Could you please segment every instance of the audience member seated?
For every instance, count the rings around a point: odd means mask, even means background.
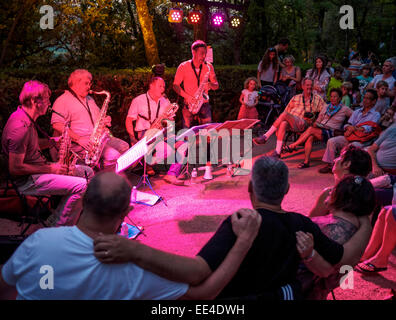
[[[283,63],[285,64],[285,67],[281,69],[280,79],[279,80],[283,82],[289,89],[289,97],[293,97],[296,93],[296,86],[301,80],[301,71],[299,67],[294,65],[295,58],[291,55],[287,55],[284,59]]]
[[[234,275],[257,235],[261,220],[257,212],[248,209],[239,211],[232,216],[232,228],[234,241],[232,247],[224,261],[211,276],[198,286],[190,287],[186,284],[167,280],[130,263],[111,265],[102,264],[94,257],[93,246],[93,239],[101,234],[114,234],[129,211],[131,188],[127,180],[120,176],[110,172],[103,172],[96,175],[91,181],[84,196],[84,209],[78,224],[72,227],[49,228],[38,230],[24,241],[1,269],[0,284],[0,297],[5,298],[12,298],[17,288],[19,299],[32,299],[36,300],[49,299],[55,300],[66,299],[78,300],[83,299],[167,299],[184,298],[201,299],[214,298]],[[55,279],[51,280],[51,274]],[[46,269],[42,266],[51,267]]]
[[[282,150],[283,142],[287,130],[294,132],[304,132],[315,120],[316,115],[325,107],[325,103],[320,96],[312,92],[313,88],[313,80],[306,78],[302,79],[303,93],[295,96],[291,99],[285,110],[276,120],[268,131],[264,135],[253,140],[254,144],[265,144],[272,134],[276,132],[277,139],[276,144],[276,148],[272,154],[272,156],[279,158]]]
[[[373,79],[370,75],[371,69],[369,65],[367,64],[362,66],[361,75],[357,76],[356,78],[359,82],[359,88],[361,96],[364,96],[365,90],[367,86],[372,80]]]
[[[351,82],[352,86],[351,95],[351,109],[356,110],[356,109],[361,107],[361,98],[362,96],[359,89],[359,80],[356,78],[352,78],[350,82]]]
[[[298,293],[299,285],[295,286],[297,269],[302,255],[308,268],[315,273],[321,276],[326,276],[333,272],[335,265],[352,264],[357,263],[368,241],[367,230],[371,228],[368,222],[362,219],[360,228],[352,238],[343,247],[323,235],[318,227],[308,218],[297,213],[285,212],[282,208],[282,201],[289,187],[288,178],[288,167],[281,161],[272,157],[261,157],[254,164],[249,189],[252,206],[260,213],[262,220],[259,233],[250,250],[235,276],[220,294],[218,298],[241,298],[262,299],[266,298],[279,299],[285,299],[284,291],[287,290],[289,298]],[[95,254],[100,260],[108,262],[133,261],[140,266],[160,275],[169,277],[175,281],[188,282],[201,282],[203,277],[215,270],[235,242],[235,236],[232,231],[231,219],[227,218],[206,245],[201,249],[196,258],[188,258],[163,252],[146,246],[136,241],[129,241],[123,238],[109,235],[98,237],[95,244]],[[304,248],[300,245],[296,248],[296,237],[313,240],[315,245],[314,250],[311,246]],[[281,287],[291,283],[294,291],[290,292],[290,285],[282,291]],[[102,253],[109,251],[108,256]],[[308,231],[312,236],[306,235]],[[274,295],[268,294],[275,291]]]
[[[328,87],[327,94],[327,101],[330,101],[330,93],[332,89],[341,88],[343,81],[341,74],[342,74],[343,70],[344,69],[340,66],[336,66],[338,67],[335,67],[334,73],[330,80]]]
[[[351,73],[351,78],[354,78],[360,75],[361,67],[362,64],[360,60],[360,55],[359,53],[355,53],[350,60],[350,65],[348,69]]]
[[[361,176],[355,176],[351,175],[344,178],[333,188],[329,196],[328,201],[329,214],[325,216],[315,217],[311,220],[316,223],[324,234],[340,244],[344,244],[353,236],[360,226],[359,217],[368,217],[374,209],[375,203],[375,194],[374,189],[370,182]],[[297,279],[302,283],[304,298],[311,300],[325,300],[330,291],[338,287],[343,274],[337,270],[326,278],[319,277],[311,272],[302,264],[299,269]],[[370,230],[367,230],[367,236],[370,237]]]
[[[379,272],[387,270],[387,266],[389,257],[396,245],[396,203],[392,206],[389,206],[382,209],[378,217],[378,219],[375,225],[368,245],[362,257],[362,262],[356,266],[355,270],[366,274]]]
[[[362,149],[351,144],[349,144],[343,148],[339,157],[335,159],[332,171],[334,178],[336,184],[348,175],[356,175],[360,176],[365,177],[371,172],[372,168],[372,163],[371,158],[368,152]],[[330,194],[333,187],[326,187],[322,192],[317,199],[315,204],[307,216],[311,217],[322,216],[328,214],[329,210],[326,200]]]
[[[373,79],[378,75],[382,75],[382,68],[379,66],[375,66],[373,69],[372,75]],[[366,89],[368,89],[367,86]]]
[[[349,108],[341,104],[341,89],[332,89],[330,95],[330,102],[328,106],[320,111],[318,118],[315,123],[311,126],[299,137],[297,141],[287,146],[285,146],[284,151],[289,152],[295,151],[298,145],[305,143],[305,157],[303,162],[298,165],[299,169],[307,168],[311,165],[309,163],[312,150],[312,145],[315,140],[320,140],[326,143],[328,139],[334,137],[337,131],[341,131],[342,126],[351,115],[353,111]]]
[[[323,56],[319,56],[315,58],[315,63],[313,68],[308,70],[305,77],[314,81],[313,89],[313,93],[318,95],[322,97],[323,100],[326,100],[327,87],[330,80],[330,75],[326,69],[327,61],[327,59]]]
[[[387,109],[382,117],[380,118],[379,123],[380,126],[382,130],[384,130],[391,126],[394,123],[395,111],[392,107]]]
[[[351,93],[352,91],[352,83],[350,82],[344,82],[341,87],[342,93],[342,98],[341,103],[347,107],[351,107],[352,103]]]
[[[387,92],[389,87],[388,82],[380,80],[382,81],[377,82],[376,88],[378,96],[377,102],[376,103],[374,107],[374,110],[381,114],[381,117],[389,107],[390,105],[390,99],[387,95]]]
[[[396,175],[396,124],[394,124],[387,129],[386,129],[372,145],[367,148],[367,150],[371,157],[373,166],[372,169],[373,176],[377,177],[388,173]]]
[[[377,99],[377,92],[371,89],[367,90],[363,100],[363,107],[354,111],[344,128],[344,135],[334,137],[329,139],[327,142],[326,150],[322,159],[327,164],[323,168],[319,169],[319,173],[331,173],[334,161],[341,149],[349,143],[351,139],[349,136],[353,135],[362,134],[367,138],[363,138],[359,141],[351,142],[358,146],[363,146],[363,143],[367,143],[369,139],[373,139],[376,136],[372,136],[374,125],[380,120],[380,114],[373,109]]]
[[[385,81],[388,83],[389,87],[387,92],[387,96],[394,96],[393,88],[394,88],[395,83],[396,79],[392,76],[392,74],[395,68],[391,60],[387,59],[384,63],[382,69],[383,74],[381,74],[374,76],[373,80],[368,84],[367,89],[375,89],[378,82],[381,81]]]
[[[351,78],[351,73],[348,69],[350,65],[349,59],[346,57],[344,57],[340,63],[343,68],[342,78],[344,82],[347,81],[349,81]]]

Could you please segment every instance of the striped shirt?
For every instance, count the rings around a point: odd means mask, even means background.
[[[285,111],[289,113],[302,119],[305,112],[310,112],[314,113],[319,112],[323,109],[321,108],[326,108],[326,104],[322,98],[318,95],[316,94],[312,94],[312,99],[306,100],[305,103],[305,107],[304,104],[303,94],[299,94],[299,95],[294,96],[290,101],[285,110]]]

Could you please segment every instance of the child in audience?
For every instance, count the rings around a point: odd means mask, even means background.
[[[348,107],[351,107],[352,101],[351,95],[352,87],[352,83],[350,82],[344,82],[341,87],[342,92],[343,96],[341,102],[344,105]]]
[[[362,67],[362,71],[361,75],[360,75],[355,78],[359,80],[359,88],[361,96],[364,96],[366,86],[371,82],[373,78],[370,75],[371,69],[369,65],[367,64]]]
[[[258,92],[257,90],[258,86],[258,82],[256,78],[252,77],[246,79],[244,83],[244,91],[243,89],[239,100],[241,104],[237,119],[258,119],[258,113],[256,107],[258,100]]]
[[[351,79],[352,87],[352,91],[351,98],[352,96],[351,108],[354,110],[361,107],[360,105],[361,103],[361,95],[359,87],[359,81],[357,78],[353,78]]]
[[[372,78],[373,76],[373,78],[378,75],[382,74],[382,68],[380,66],[376,66],[375,68],[374,66],[373,73]]]
[[[379,121],[379,125],[381,126],[382,130],[384,130],[394,123],[395,110],[392,108],[388,108],[385,112],[383,116],[381,117]]]
[[[330,101],[330,91],[335,88],[340,88],[342,85],[343,81],[342,76],[343,68],[342,66],[338,66],[334,68],[334,73],[330,80],[328,87],[327,96],[327,100]]]
[[[381,117],[389,107],[390,105],[390,99],[387,95],[388,87],[389,89],[389,84],[385,81],[382,81],[382,80],[377,83],[376,88],[378,96],[377,102],[376,103],[373,109],[381,114]]]

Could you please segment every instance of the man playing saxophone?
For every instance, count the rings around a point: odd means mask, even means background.
[[[184,98],[184,105],[182,109],[183,121],[183,128],[190,128],[194,119],[196,115],[200,124],[210,123],[212,121],[211,112],[211,108],[207,94],[209,90],[217,90],[219,87],[214,70],[213,66],[206,62],[207,47],[206,43],[200,40],[196,40],[191,47],[192,55],[192,59],[181,63],[177,69],[174,80],[173,87],[177,94]],[[200,108],[192,112],[194,105],[199,103],[199,99],[203,102]]]
[[[92,76],[86,69],[77,69],[70,74],[68,81],[69,90],[67,90],[54,102],[53,109],[55,111],[52,116],[51,123],[56,134],[60,135],[64,130],[64,126],[66,122],[70,122],[70,127],[69,134],[72,141],[72,149],[82,159],[78,162],[83,162],[86,156],[86,151],[91,149],[90,138],[96,123],[99,121],[100,114],[100,110],[95,101],[89,94],[91,86]],[[114,137],[110,137],[103,149],[99,165],[101,169],[111,167],[115,165],[116,161],[121,154],[128,150],[129,146],[127,142]],[[111,127],[111,117],[106,115],[105,122],[106,126]]]
[[[152,77],[149,82],[149,88],[147,92],[138,96],[133,99],[129,109],[125,124],[130,137],[131,143],[133,145],[143,138],[148,129],[160,129],[158,128],[153,128],[157,119],[164,118],[164,114],[170,105],[170,101],[164,96],[165,90],[165,81],[160,77]],[[174,164],[172,164],[170,169],[165,177],[165,181],[177,185],[184,185],[183,181],[177,179],[173,173],[169,174],[173,169]],[[159,150],[163,150],[162,158],[166,158],[172,151],[168,145],[160,142],[155,149]],[[155,173],[154,169],[146,163],[146,168],[147,174],[154,175]],[[172,116],[169,120],[173,120],[174,115]],[[135,126],[133,125],[136,120]]]
[[[21,194],[37,196],[46,195],[53,195],[62,196],[61,200],[54,213],[46,222],[52,226],[71,226],[77,223],[82,207],[82,198],[87,185],[87,180],[93,176],[92,168],[85,166],[76,166],[73,171],[73,175],[67,175],[70,168],[63,162],[48,162],[40,150],[51,146],[50,140],[39,137],[37,131],[44,132],[36,123],[37,118],[46,114],[50,101],[51,91],[46,84],[33,80],[25,83],[19,97],[21,105],[9,118],[2,134],[2,149],[7,158],[10,176]]]

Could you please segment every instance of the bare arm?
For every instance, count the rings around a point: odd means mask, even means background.
[[[314,206],[311,210],[308,215],[308,217],[313,218],[311,217],[322,216],[327,215],[329,212],[328,208],[325,202],[331,191],[331,188],[326,188],[326,189],[322,191],[322,192],[317,199],[317,200]]]
[[[131,143],[134,144],[138,141],[137,140],[135,136],[134,128],[133,123],[134,120],[130,117],[127,117],[125,122],[126,128],[131,140]]]
[[[9,170],[10,174],[14,176],[25,175],[49,173],[61,174],[67,172],[67,168],[56,163],[35,165],[31,164],[24,163],[25,154],[21,154],[9,153]]]
[[[331,274],[335,272],[334,267],[325,260],[318,252],[314,250],[314,242],[313,237],[311,233],[307,233],[300,231],[296,232],[296,236],[297,244],[296,242],[297,249],[304,263],[310,271],[321,277],[327,277]]]
[[[243,97],[244,99],[244,94],[242,93],[240,97],[239,102],[243,105],[244,104]]]
[[[368,216],[359,217],[360,226],[358,230],[349,241],[344,244],[344,253],[342,259],[336,267],[340,267],[343,265],[347,265],[354,266],[358,263],[366,248],[370,238],[372,230],[372,227]]]
[[[378,151],[379,147],[374,142],[372,145],[367,148],[367,152],[368,152],[371,158],[372,162],[372,171],[375,176],[380,176],[384,174],[384,171],[379,166],[376,157],[376,152]]]
[[[232,216],[232,223],[234,232],[237,236],[236,242],[229,252],[224,260],[221,264],[200,286],[190,287],[186,294],[181,299],[214,299],[224,288],[238,271],[240,265],[244,259],[258,233],[261,222],[261,216],[256,212],[252,210],[239,211],[241,218],[238,217],[236,212]]]

